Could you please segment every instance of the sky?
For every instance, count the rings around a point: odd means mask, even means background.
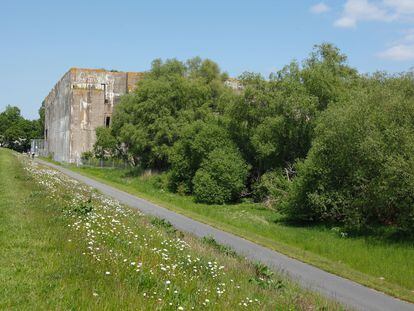
[[[348,63],[363,73],[369,73],[379,70],[394,73],[408,70],[414,66],[414,0],[327,0],[323,1],[301,0],[216,0],[203,1],[199,0],[108,1],[104,0],[38,1],[0,0],[0,113],[7,105],[18,106],[26,118],[36,119],[41,103],[61,76],[72,67],[117,69],[123,71],[144,71],[150,68],[152,60],[174,58],[182,60],[198,56],[216,61],[224,71],[235,77],[245,71],[261,72],[265,77],[294,60],[302,61],[311,52],[314,45],[326,42],[334,43],[348,58]]]

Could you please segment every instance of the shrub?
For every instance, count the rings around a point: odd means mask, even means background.
[[[283,281],[279,279],[275,278],[273,271],[267,266],[263,264],[259,263],[255,263],[254,266],[255,270],[255,274],[256,274],[254,278],[249,279],[249,282],[261,287],[262,288],[268,288],[281,289],[285,287],[285,285]]]
[[[259,180],[253,185],[253,194],[256,201],[260,201],[264,202],[267,207],[274,208],[285,199],[288,193],[289,189],[291,183],[287,176],[281,171],[271,171],[267,172],[261,176]]]
[[[391,225],[408,232],[414,233],[414,94],[412,78],[379,79],[367,82],[368,87],[354,94],[352,102],[328,109],[321,119],[316,130],[316,138],[306,160],[298,166],[298,176],[294,182],[286,211],[291,218],[308,221],[326,221],[344,223],[350,228],[357,229],[371,225]]]
[[[187,194],[192,192],[192,179],[202,163],[214,149],[224,147],[233,147],[233,144],[226,129],[221,126],[214,121],[207,122],[201,121],[197,121],[184,128],[178,141],[174,145],[169,156],[169,161],[171,165],[170,174],[170,190]]]
[[[116,138],[112,135],[111,130],[110,128],[103,127],[100,127],[96,128],[96,141],[93,148],[93,153],[95,157],[101,159],[116,156],[117,154],[117,143],[118,145]]]
[[[81,159],[85,161],[89,160],[89,159],[93,158],[93,153],[90,151],[85,151],[87,152],[83,152],[81,155]]]
[[[231,199],[231,190],[224,187],[220,187],[217,182],[209,173],[204,170],[200,169],[196,174],[193,180],[194,186],[194,194],[197,202],[202,202],[212,204],[217,203],[222,204]]]
[[[91,197],[87,199],[89,200],[83,201],[73,207],[73,211],[78,214],[81,215],[86,215],[90,213],[93,209],[92,197],[91,199]]]
[[[197,202],[213,203],[221,204],[237,200],[239,197],[241,192],[244,188],[244,184],[248,174],[248,167],[238,151],[233,148],[219,148],[221,149],[216,149],[210,153],[206,160],[204,160],[200,168],[196,173],[193,179],[194,194]]]
[[[168,189],[168,182],[169,176],[168,178],[168,173],[161,173],[153,176],[149,179],[150,183],[156,188],[162,191],[167,191]]]

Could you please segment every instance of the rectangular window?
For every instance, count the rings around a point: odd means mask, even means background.
[[[105,119],[105,127],[107,127],[107,129],[110,125],[110,118],[108,115]]]

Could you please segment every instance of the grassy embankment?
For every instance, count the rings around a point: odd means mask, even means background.
[[[157,178],[147,176],[131,177],[127,170],[91,168],[78,168],[70,166],[73,170],[106,183],[120,189],[180,213],[243,237],[333,273],[350,279],[408,301],[414,302],[414,245],[413,241],[397,242],[384,237],[372,236],[348,237],[341,232],[340,228],[329,228],[322,226],[305,227],[286,225],[281,215],[264,207],[260,204],[245,203],[230,205],[208,205],[195,203],[192,197],[173,194],[161,188],[153,181]]]
[[[340,307],[314,294],[304,291],[284,278],[270,273],[266,268],[251,264],[209,240],[202,241],[176,231],[163,221],[147,217],[138,212],[123,206],[53,170],[42,167],[7,150],[0,149],[0,309],[116,310],[187,310],[191,309],[224,310],[246,309],[261,310],[296,310],[339,309]]]

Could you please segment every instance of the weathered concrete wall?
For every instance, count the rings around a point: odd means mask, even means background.
[[[67,72],[55,86],[46,98],[45,101],[45,139],[48,144],[48,153],[57,161],[69,162],[70,156],[70,114],[72,102],[71,91],[71,73]]]
[[[137,82],[142,78],[143,74],[139,73],[111,72],[103,70],[72,68],[58,83],[46,99],[46,122],[45,126],[48,136],[47,138],[49,151],[57,161],[74,162],[79,161],[83,152],[91,150],[96,140],[95,129],[100,126],[106,126],[108,122],[112,122],[112,114],[114,106],[118,103],[122,95],[133,90]]]
[[[137,82],[143,78],[144,74],[143,72],[127,72],[126,75],[127,89],[126,91],[127,93],[133,91],[133,89],[135,89]]]

